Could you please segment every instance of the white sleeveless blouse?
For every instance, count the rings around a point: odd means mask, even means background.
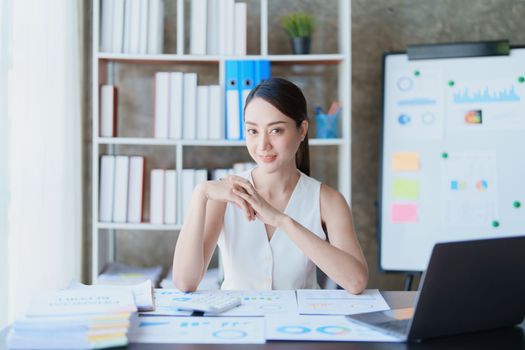
[[[226,207],[223,229],[218,240],[224,273],[224,279],[221,289],[231,290],[314,289],[319,288],[316,276],[316,266],[295,244],[284,231],[277,228],[269,242],[264,223],[258,219],[251,221],[247,221],[244,212],[229,202]],[[325,241],[326,236],[322,228],[320,213],[320,193],[321,183],[300,172],[300,177],[294,189],[284,212]],[[251,176],[252,170],[239,174],[253,183]]]

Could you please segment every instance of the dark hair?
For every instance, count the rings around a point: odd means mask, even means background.
[[[303,121],[308,120],[307,111],[307,105],[306,100],[300,88],[291,82],[282,78],[272,77],[259,83],[249,94],[247,97],[244,109],[248,106],[252,99],[256,98],[261,98],[272,105],[285,115],[295,121],[297,129],[300,127]],[[310,175],[309,149],[308,138],[307,134],[301,143],[295,156],[297,168],[306,175]]]

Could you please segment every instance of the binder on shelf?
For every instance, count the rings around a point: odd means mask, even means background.
[[[234,55],[235,26],[235,0],[224,0],[224,2],[220,4],[223,5],[225,9],[224,16],[224,22],[225,27],[224,34],[225,35],[224,42],[224,50],[222,53],[226,55]]]
[[[247,51],[247,4],[243,2],[239,2],[234,4],[234,16],[235,14],[234,23],[234,54],[240,56],[246,55]]]
[[[154,138],[168,138],[169,101],[170,73],[166,72],[157,72],[155,75],[155,111],[154,134]]]
[[[100,43],[101,41],[100,50],[103,52],[111,52],[112,50],[113,16],[114,5],[113,1],[104,0],[106,1],[101,1],[101,22]]]
[[[225,75],[226,83],[225,81],[226,99],[226,139],[231,140],[236,140],[241,139],[240,100],[240,93],[238,79],[239,79],[238,68],[238,61],[230,60],[225,61]]]
[[[128,222],[133,223],[141,223],[143,218],[142,214],[143,212],[144,176],[145,167],[144,164],[144,157],[138,156],[131,156],[129,163],[129,181],[128,198],[129,196],[128,205],[128,215],[127,213]]]
[[[111,85],[103,85],[101,88],[100,125],[100,129],[99,131],[101,137],[116,137],[117,121],[117,113],[118,99],[117,90],[115,86]]]
[[[196,139],[196,116],[197,82],[197,73],[184,73],[184,85],[183,98],[184,96],[183,108],[184,112],[183,117],[183,133],[184,139]]]
[[[164,199],[164,224],[176,224],[176,214],[177,208],[176,204],[177,192],[177,185],[176,170],[165,170],[165,183],[164,190],[165,188]]]
[[[224,133],[225,124],[224,121],[224,109],[222,106],[221,89],[219,85],[210,85],[209,88],[209,102],[208,107],[209,129],[208,131],[210,139],[221,139],[221,140],[225,138]]]
[[[148,12],[149,0],[140,0],[140,8],[139,31],[139,48],[138,52],[141,54],[146,54],[148,47]]]
[[[112,49],[111,51],[115,53],[119,53],[123,52],[124,30],[124,18],[125,12],[124,10],[125,4],[124,0],[113,0],[113,14],[112,37]]]
[[[208,114],[209,108],[208,106],[209,102],[209,86],[197,86],[197,124],[196,122],[197,129],[197,139],[202,140],[207,140],[209,137],[208,133],[209,125],[209,118]]]
[[[219,0],[208,0],[207,9],[207,26],[206,53],[209,55],[216,55],[220,54],[219,47],[219,37],[220,33],[219,24],[219,11],[220,7]]]
[[[174,72],[170,73],[169,88],[169,128],[168,137],[172,139],[182,139],[182,134],[183,124],[182,120],[183,116],[183,100],[184,96],[183,95],[184,77],[182,72]]]
[[[113,216],[114,180],[115,182],[115,156],[109,155],[102,155],[100,162],[100,174],[99,211],[99,222],[112,222]]]
[[[134,0],[124,0],[124,24],[123,37],[124,35],[123,44],[123,52],[130,52],[131,50],[131,21],[132,23],[131,17],[132,7],[131,2]]]
[[[255,61],[251,60],[242,60],[238,61],[239,71],[239,77],[238,82],[240,101],[239,103],[240,107],[239,115],[240,113],[240,120],[241,138],[244,139],[245,138],[244,131],[244,108],[246,100],[250,91],[254,88],[255,68]]]
[[[164,18],[164,4],[163,0],[149,0],[148,17],[148,35],[147,54],[160,54],[163,52],[164,32],[164,26],[163,22]]]
[[[129,171],[129,156],[116,156],[115,161],[115,179],[114,192],[113,215],[113,222],[123,223],[127,222],[128,189]]]
[[[195,55],[202,55],[206,54],[206,42],[207,28],[206,30],[207,22],[207,0],[191,0],[191,6],[190,41],[190,54]]]
[[[261,81],[270,78],[271,74],[271,70],[270,61],[268,60],[258,60],[254,61],[254,86],[258,85]]]
[[[181,204],[179,210],[179,217],[182,224],[185,217],[186,213],[190,203],[193,190],[195,182],[195,169],[183,169],[182,172],[181,186],[182,194],[181,199]]]
[[[140,0],[127,0],[131,2],[131,12],[130,16],[131,20],[130,27],[129,26],[130,34],[129,32],[130,42],[129,53],[135,54],[139,53],[140,47],[140,31],[141,5]]]
[[[153,224],[164,224],[164,177],[165,177],[163,169],[152,169],[151,174],[150,202],[150,222]]]

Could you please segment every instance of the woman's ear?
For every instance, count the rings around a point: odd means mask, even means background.
[[[309,123],[307,120],[303,120],[301,124],[299,129],[301,137],[301,141],[303,141],[305,138],[308,132]]]

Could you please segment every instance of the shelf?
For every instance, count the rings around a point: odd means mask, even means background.
[[[168,231],[173,231],[180,230],[181,226],[180,224],[174,225],[168,225],[145,223],[98,223],[97,226],[98,229],[103,229],[126,230],[145,230]]]
[[[101,145],[140,145],[163,146],[241,146],[245,146],[245,140],[184,140],[168,139],[146,138],[129,138],[125,137],[103,138],[98,137],[95,142]],[[309,139],[309,146],[326,146],[343,145],[345,144],[345,140],[339,138],[337,139]]]
[[[292,63],[319,64],[338,64],[344,60],[344,55],[340,54],[320,54],[298,55],[258,55],[236,56],[210,55],[189,55],[167,54],[159,54],[155,55],[149,54],[104,53],[98,53],[98,59],[115,61],[150,62],[179,62],[177,63],[189,62],[218,63],[224,60],[249,60],[266,59],[272,62],[294,64]]]

